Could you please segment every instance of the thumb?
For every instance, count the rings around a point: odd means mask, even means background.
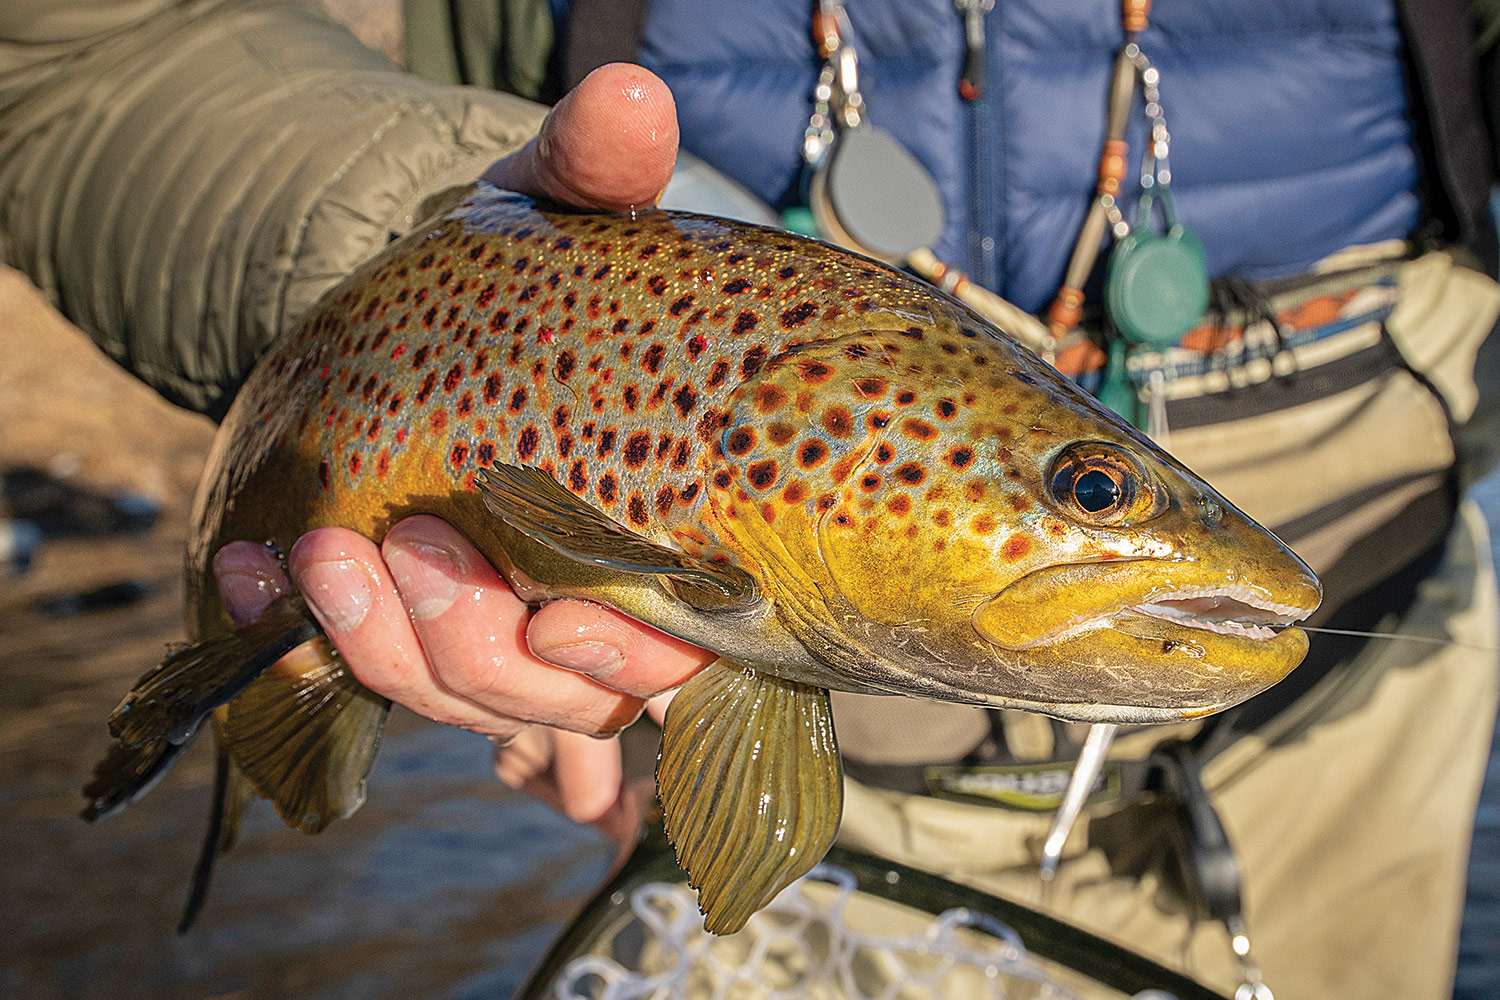
[[[517,152],[493,164],[482,178],[500,187],[585,208],[623,210],[653,206],[671,176],[677,151],[678,133],[674,99],[665,83],[645,68],[625,63],[613,63],[596,69],[551,109],[537,137]]]

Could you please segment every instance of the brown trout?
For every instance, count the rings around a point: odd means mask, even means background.
[[[284,550],[309,528],[342,524],[378,541],[396,520],[422,512],[443,516],[473,540],[527,601],[576,596],[602,602],[721,656],[680,690],[666,718],[657,779],[670,833],[714,932],[729,932],[823,856],[837,829],[843,792],[827,688],[1022,709],[1088,722],[1149,723],[1212,714],[1269,687],[1302,660],[1307,639],[1293,626],[1319,604],[1319,583],[1292,553],[1162,451],[963,306],[900,272],[811,240],[713,218],[655,211],[628,218],[542,209],[528,199],[481,186],[466,202],[400,241],[333,290],[257,366],[221,427],[199,494],[188,562],[190,644],[143,677],[110,720],[116,742],[86,790],[92,819],[140,797],[211,717],[220,747],[215,813],[196,879],[195,908],[214,856],[228,847],[251,791],[270,800],[289,824],[311,833],[359,807],[389,704],[353,680],[299,602],[289,601],[253,627],[233,630],[209,573],[212,554],[231,540],[267,540]]]

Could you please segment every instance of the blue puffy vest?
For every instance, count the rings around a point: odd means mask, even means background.
[[[1391,0],[1226,0],[1216,3],[1164,0],[1155,4],[1140,46],[1161,70],[1178,215],[1201,235],[1211,272],[1255,280],[1289,276],[1343,246],[1409,235],[1418,220],[1417,162],[1408,121],[1400,37]],[[871,121],[893,133],[934,176],[943,195],[948,222],[935,251],[1026,309],[1042,310],[1056,290],[1094,188],[1111,67],[1123,41],[1118,0],[999,0],[987,17],[987,84],[983,98],[966,103],[956,91],[965,49],[962,17],[950,0],[851,0],[848,9]],[[644,25],[639,60],[669,82],[677,97],[684,146],[780,207],[798,200],[801,142],[820,65],[809,34],[811,0],[651,0]],[[1130,136],[1132,161],[1141,149],[1145,120],[1137,109]],[[1138,161],[1127,171],[1127,190],[1134,192]]]

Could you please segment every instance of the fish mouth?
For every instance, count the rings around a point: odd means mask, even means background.
[[[1193,644],[1231,645],[1244,649],[1276,644],[1317,609],[1322,591],[1311,574],[1283,573],[1255,582],[1235,573],[1217,573],[1191,560],[1135,559],[1106,562],[1067,563],[1041,568],[1016,581],[974,611],[973,624],[987,640],[1010,650],[1033,650],[1072,642],[1087,634],[1111,629],[1169,637],[1172,629]],[[1114,593],[1087,610],[1068,612],[1069,600],[1095,586]]]
[[[1150,601],[1128,606],[1125,610],[1189,628],[1256,640],[1272,640],[1284,629],[1308,617],[1313,609],[1268,601],[1248,587],[1237,585],[1223,587],[1192,587],[1154,596]]]

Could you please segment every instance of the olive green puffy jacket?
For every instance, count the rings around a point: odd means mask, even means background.
[[[326,18],[313,0],[5,0],[0,5],[0,258],[23,271],[109,354],[170,399],[219,417],[258,354],[329,286],[411,224],[421,202],[437,190],[474,179],[494,159],[522,145],[540,123],[544,108],[507,94],[432,84],[401,72]]]

